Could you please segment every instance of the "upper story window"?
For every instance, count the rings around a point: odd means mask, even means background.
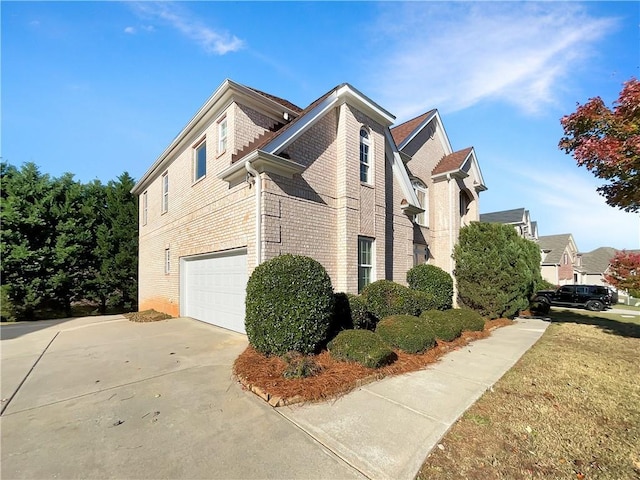
[[[360,131],[360,181],[364,183],[371,183],[371,143],[370,134],[368,130],[363,127]]]
[[[565,252],[563,255],[563,264],[565,264],[565,265],[569,263],[568,258],[568,254]]]
[[[162,213],[166,213],[168,211],[169,193],[169,176],[167,171],[162,176]]]
[[[142,195],[142,224],[145,225],[147,224],[148,216],[148,202],[147,191],[144,191]]]
[[[228,132],[228,125],[226,116],[218,121],[218,155],[219,155],[225,152],[227,148]]]
[[[421,181],[416,179],[412,181],[412,184],[415,192],[418,199],[419,205],[424,211],[414,217],[417,224],[423,226],[428,227],[429,212],[428,211],[428,193],[426,185]]]
[[[194,154],[194,182],[202,178],[206,175],[206,141],[202,141],[195,149]]]

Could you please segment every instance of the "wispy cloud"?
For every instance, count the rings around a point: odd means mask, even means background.
[[[571,169],[559,168],[551,174],[547,171],[528,168],[520,165],[518,169],[507,167],[518,190],[513,196],[526,200],[530,203],[526,207],[532,210],[532,217],[544,229],[542,234],[572,233],[581,250],[588,251],[601,246],[609,246],[617,248],[638,248],[640,244],[640,215],[628,213],[607,205],[603,197],[596,192],[597,181]],[[544,218],[536,218],[536,212],[538,210],[554,213]],[[610,243],[613,238],[616,244]]]
[[[371,90],[402,119],[415,115],[435,106],[446,112],[457,111],[485,100],[499,100],[513,104],[525,112],[533,114],[554,101],[559,84],[592,53],[594,44],[614,28],[617,20],[610,18],[597,18],[590,16],[578,4],[546,2],[534,3],[513,2],[435,3],[412,2],[401,6],[385,4],[374,28],[378,33],[377,47],[384,52],[382,61],[376,59],[376,73],[371,78]]]
[[[182,5],[170,2],[139,2],[131,5],[138,15],[147,19],[156,20],[168,25],[199,45],[208,53],[220,55],[236,51],[244,47],[244,42],[236,36],[224,31],[218,31],[206,25]]]

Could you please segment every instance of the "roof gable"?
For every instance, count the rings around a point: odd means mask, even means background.
[[[480,169],[473,147],[469,147],[462,150],[444,156],[434,168],[431,175],[435,179],[440,179],[450,176],[462,178],[472,176],[474,188],[478,191],[482,191],[487,190]]]
[[[580,270],[588,274],[601,274],[605,272],[609,266],[612,259],[618,251],[614,248],[610,247],[601,247],[589,252],[581,254],[581,262]]]
[[[486,223],[495,223],[512,224],[525,222],[526,220],[525,208],[517,208],[503,211],[480,214],[480,221]]]
[[[577,249],[575,243],[571,234],[558,234],[556,235],[552,235],[539,237],[538,242],[539,247],[543,252],[547,252],[547,256],[543,256],[542,264],[560,264],[563,254],[567,248],[577,253]]]

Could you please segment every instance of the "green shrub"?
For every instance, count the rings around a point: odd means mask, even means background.
[[[354,329],[367,329],[371,330],[375,329],[375,320],[369,312],[362,296],[351,294],[347,294],[349,303],[352,323]]]
[[[422,264],[413,267],[407,273],[407,281],[410,288],[420,291],[429,293],[433,296],[435,304],[433,308],[440,310],[450,309],[452,307],[453,293],[453,279],[446,271],[434,265]]]
[[[333,291],[330,279],[323,266],[309,257],[290,255],[282,255],[261,264],[255,268],[247,283],[245,327],[250,344],[257,350],[265,354],[283,355],[291,350],[307,354],[316,351],[321,344],[327,340],[329,332],[334,303]]]
[[[458,289],[458,298],[461,304],[478,312],[488,318],[510,317],[529,306],[529,299],[542,279],[540,273],[540,249],[535,243],[518,236],[512,226],[494,223],[481,223],[475,222],[460,229],[459,243],[454,247],[455,273]]]
[[[328,349],[331,355],[336,359],[345,361],[356,362],[368,368],[378,368],[392,362],[395,358],[394,352],[384,343],[382,339],[373,332],[366,330],[361,329],[357,330],[345,330],[339,333],[328,345]]]
[[[387,280],[379,280],[366,286],[363,290],[361,295],[368,311],[373,317],[375,323],[388,316],[395,315],[414,315],[419,314],[419,308],[417,298],[412,290],[395,282]]]
[[[410,353],[419,353],[427,350],[431,348],[435,345],[435,336],[428,324],[417,317],[408,315],[393,315],[385,318],[378,323],[376,329],[376,333],[390,346],[404,351]]]
[[[461,308],[459,309],[453,309],[443,312],[448,316],[456,320],[462,328],[463,331],[480,331],[484,330],[485,324],[484,318],[476,311],[465,308]]]
[[[413,297],[413,301],[415,306],[415,316],[418,316],[424,311],[436,309],[438,305],[438,302],[434,296],[434,295],[429,292],[425,292],[417,290],[410,290]]]
[[[428,324],[436,338],[448,342],[452,341],[460,336],[463,330],[459,321],[448,313],[449,311],[431,310],[422,313],[420,319],[424,321]]]
[[[349,294],[341,292],[334,293],[334,306],[331,320],[330,331],[330,337],[333,338],[339,331],[353,328],[353,324],[349,299]]]

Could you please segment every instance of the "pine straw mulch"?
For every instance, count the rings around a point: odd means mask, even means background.
[[[368,368],[356,363],[335,360],[326,350],[317,355],[311,356],[314,362],[321,367],[321,372],[313,376],[304,378],[286,379],[283,374],[288,365],[282,358],[275,356],[268,357],[256,351],[250,346],[235,360],[233,370],[234,374],[243,386],[261,397],[275,407],[304,402],[317,402],[337,397],[363,385],[388,376],[398,375],[419,370],[435,362],[446,353],[460,348],[475,340],[488,337],[491,331],[497,328],[513,324],[511,319],[497,319],[486,322],[484,330],[479,332],[463,332],[462,336],[451,342],[438,341],[436,347],[421,354],[410,354],[396,350],[397,359],[391,364],[378,369]]]
[[[137,312],[126,313],[122,315],[129,319],[129,320],[133,322],[152,322],[170,319],[174,317],[165,313],[159,312],[151,309]]]

